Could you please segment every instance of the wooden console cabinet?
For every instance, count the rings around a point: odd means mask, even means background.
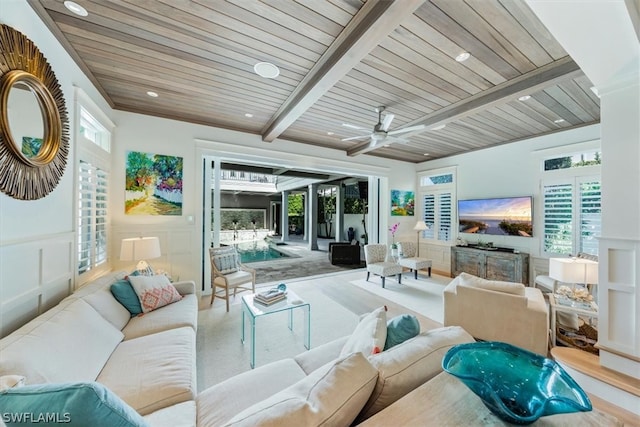
[[[515,253],[508,251],[498,249],[490,250],[481,248],[456,246],[451,248],[451,276],[455,277],[463,272],[487,279],[522,283],[528,286],[529,278],[529,255],[525,253]]]

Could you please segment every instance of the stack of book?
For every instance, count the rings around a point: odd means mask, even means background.
[[[264,305],[270,305],[281,301],[286,300],[286,291],[282,291],[276,288],[266,291],[258,293],[254,296],[254,301]]]

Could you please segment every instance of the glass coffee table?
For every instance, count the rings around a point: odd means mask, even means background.
[[[304,325],[304,343],[306,350],[310,349],[310,304],[304,301],[293,292],[288,290],[286,299],[268,306],[253,301],[255,294],[247,295],[242,296],[242,333],[241,342],[245,343],[245,315],[249,318],[251,330],[250,342],[251,348],[251,357],[250,364],[251,368],[255,368],[256,320],[260,317],[284,311],[288,311],[288,328],[293,331],[293,310],[297,308],[303,309],[305,318]]]

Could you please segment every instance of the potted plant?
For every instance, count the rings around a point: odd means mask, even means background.
[[[399,223],[396,223],[390,227],[389,230],[391,232],[392,236],[392,242],[390,246],[392,256],[397,256],[398,247],[396,243],[395,242],[395,234],[397,231],[399,227]]]

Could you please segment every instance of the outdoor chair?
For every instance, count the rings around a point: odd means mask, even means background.
[[[385,288],[385,277],[396,275],[398,283],[401,284],[401,274],[403,270],[402,266],[395,263],[386,261],[387,252],[386,245],[380,244],[368,244],[364,246],[367,275],[367,281],[369,281],[370,273],[380,276],[382,281],[382,287]]]
[[[427,269],[429,278],[431,276],[432,260],[424,258],[417,257],[416,244],[409,242],[398,242],[400,255],[398,262],[402,267],[406,267],[414,272],[414,278],[418,279],[418,270]]]
[[[226,300],[226,311],[229,312],[229,290],[233,288],[233,296],[235,297],[237,290],[249,290],[255,293],[255,270],[245,266],[240,261],[239,255],[233,246],[225,246],[224,247],[214,248],[209,248],[211,264],[211,279],[212,293],[210,305],[213,304],[215,297],[221,298]],[[219,290],[216,288],[223,288]]]

